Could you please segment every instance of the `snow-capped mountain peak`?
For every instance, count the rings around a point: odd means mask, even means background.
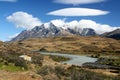
[[[96,35],[95,31],[93,29],[89,28],[83,28],[83,29],[79,27],[75,26],[74,28],[69,28],[69,25],[56,26],[54,23],[50,22],[51,23],[47,23],[40,25],[42,26],[37,26],[32,29],[33,30],[28,31],[26,30],[22,32],[16,37],[11,40],[13,41],[20,40],[30,38],[38,38],[39,36],[39,38],[43,37],[41,38],[45,37],[49,37],[62,36],[69,36],[73,35],[71,36],[75,35],[88,36],[92,36]]]

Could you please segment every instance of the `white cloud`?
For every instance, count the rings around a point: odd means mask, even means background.
[[[15,2],[19,0],[0,0],[0,1],[5,2]]]
[[[94,16],[105,15],[109,13],[108,11],[104,11],[96,9],[84,8],[64,8],[66,9],[62,9],[54,11],[47,13],[47,15],[61,16]]]
[[[65,26],[64,27],[66,18],[63,19],[58,19],[49,21],[52,22],[55,26],[60,27],[64,29],[68,28]]]
[[[11,22],[16,25],[17,28],[23,28],[29,30],[35,27],[36,26],[38,26],[42,24],[40,20],[38,18],[34,17],[31,15],[25,12],[16,12],[11,15],[7,17],[7,19],[10,23]]]
[[[104,2],[106,0],[53,0],[53,2],[63,4],[70,4],[74,5],[85,4],[90,4],[95,3]]]
[[[21,33],[16,33],[16,34],[9,36],[8,39],[10,40],[14,38],[20,34]]]
[[[112,31],[118,28],[120,28],[120,27],[115,27],[105,24],[96,23],[95,21],[82,19],[82,20],[79,21],[77,26],[81,28],[91,28],[95,30],[98,34],[102,34],[103,33]]]
[[[76,26],[77,28],[78,22],[77,20],[74,20],[70,22],[66,22],[66,25],[70,28],[74,29]]]
[[[51,20],[51,21],[54,25],[60,27],[58,26],[62,26],[66,23],[63,23],[66,21],[63,19],[57,19],[55,20]]]
[[[58,19],[52,20],[49,22],[44,23],[45,28],[49,28],[50,27],[50,23],[51,23],[58,27],[62,27],[64,29],[68,28],[64,26],[65,24],[65,22],[66,18],[63,19]]]
[[[95,21],[91,20],[89,20],[83,19],[79,21],[75,20],[69,22],[65,22],[65,21],[59,19],[60,20],[55,21],[57,20],[51,20],[54,21],[54,24],[58,24],[62,22],[61,21],[63,22],[61,23],[65,23],[60,26],[62,26],[66,25],[66,27],[73,29],[77,28],[81,29],[86,28],[91,28],[95,30],[97,32],[95,33],[102,34],[103,33],[112,31],[116,29],[120,28],[120,27],[115,27],[105,24],[96,23]]]

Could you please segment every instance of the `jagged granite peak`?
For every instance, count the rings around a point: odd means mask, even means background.
[[[93,36],[97,35],[95,31],[96,30],[94,30],[90,28],[83,28],[82,33],[81,31],[81,36]]]
[[[25,30],[21,32],[18,36],[12,39],[12,41],[16,41],[25,39],[30,38],[42,38],[49,37],[64,36],[70,36],[77,35],[88,36],[92,36],[96,35],[95,31],[93,29],[89,28],[82,28],[84,29],[78,28],[76,27],[72,29],[73,28],[66,27],[65,25],[63,26],[59,26],[59,27],[54,25],[51,21],[50,23],[46,23],[41,25],[42,26],[37,26],[30,30]]]
[[[27,38],[28,31],[26,30],[22,31],[21,33],[11,40],[11,41],[15,41],[22,40],[25,38]],[[26,35],[25,36],[25,34],[26,34]],[[29,37],[30,37],[30,36],[29,35]]]
[[[67,31],[73,34],[77,34],[78,33],[74,30],[76,29],[67,28]]]
[[[109,32],[104,33],[100,36],[105,37],[106,37],[115,39],[120,40],[120,29],[116,29],[116,30]]]
[[[41,26],[37,26],[35,27],[31,30],[26,30],[22,31],[19,35],[11,40],[12,41],[16,41],[25,39],[30,38],[38,38],[49,37],[53,37],[61,35],[59,36],[65,36],[72,35],[72,34],[63,29],[63,28],[55,26],[53,23],[49,23],[49,25],[48,23],[46,28],[46,24],[42,24]]]
[[[37,26],[32,29],[32,31],[39,31],[40,29],[44,29],[45,28],[43,23],[41,26]]]
[[[82,28],[74,27],[76,28],[67,28],[68,31],[73,34],[80,35],[82,31]]]
[[[49,26],[49,28],[48,28],[50,32],[55,33],[53,34],[57,34],[60,30],[61,31],[62,28],[60,28],[56,26],[52,23],[50,23]]]

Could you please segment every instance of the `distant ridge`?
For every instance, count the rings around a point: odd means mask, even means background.
[[[120,40],[120,29],[117,29],[111,32],[107,32],[101,35],[102,37],[106,37],[115,39]]]

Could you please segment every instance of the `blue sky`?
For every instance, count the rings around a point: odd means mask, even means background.
[[[60,19],[66,19],[67,23],[68,22],[75,20],[79,21],[82,19],[91,20],[96,22],[97,23],[102,24],[106,24],[112,27],[120,27],[120,0],[87,0],[86,1],[87,2],[79,2],[79,0],[75,3],[76,0],[71,0],[71,4],[68,0],[66,2],[68,1],[68,3],[63,2],[66,0],[64,0],[28,0],[0,0],[0,40],[4,40],[3,41],[7,40],[14,35],[21,32],[23,30],[27,28],[23,26],[25,25],[20,26],[22,25],[19,24],[14,22],[17,22],[15,18],[17,18],[14,16],[19,15],[13,13],[20,12],[22,13],[18,13],[21,14],[27,13],[25,14],[27,15],[32,15],[30,16],[29,16],[34,23],[35,20],[35,23],[31,24],[30,25],[34,26],[34,24],[40,24],[51,21],[51,20]],[[90,9],[90,11],[82,14],[80,11],[86,9]],[[67,13],[62,9],[67,9],[68,11],[68,13]],[[95,13],[92,13],[93,10],[98,10],[100,11],[95,11]],[[19,20],[25,21],[23,20],[27,21],[26,18],[24,20],[21,16],[22,19]],[[70,8],[73,8],[73,11],[70,11]],[[75,8],[77,11],[78,12],[74,12]],[[96,1],[101,1],[99,2],[94,2]],[[60,12],[57,10],[61,10]],[[82,1],[85,1],[85,0],[81,0]],[[90,3],[89,1],[90,1],[92,2]],[[29,26],[29,25],[27,26],[28,28]],[[79,14],[74,14],[77,13]],[[66,13],[63,13],[64,12]],[[69,14],[70,13],[72,14]]]

